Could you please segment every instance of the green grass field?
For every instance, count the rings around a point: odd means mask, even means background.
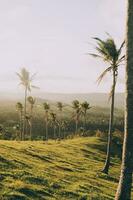
[[[101,173],[100,171],[103,166],[105,158],[105,142],[98,138],[94,137],[86,138],[77,138],[69,140],[61,141],[49,141],[48,143],[36,141],[31,142],[27,141],[23,142],[11,141],[0,141],[0,199],[19,200],[37,199],[58,200],[97,200],[104,199],[102,200],[114,199],[115,192],[117,187],[120,170],[120,160],[117,155],[113,157],[112,162],[110,173],[108,176]]]

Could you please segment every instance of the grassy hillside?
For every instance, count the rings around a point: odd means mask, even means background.
[[[100,171],[103,165],[105,157],[105,143],[98,138],[75,138],[75,139],[58,142],[50,141],[46,144],[46,143],[37,141],[37,142],[0,141],[0,199],[17,200],[30,199],[65,200],[92,200],[100,200],[100,199],[104,200],[113,199],[116,189],[119,175],[120,161],[117,156],[113,157],[111,170],[109,176],[103,175]]]

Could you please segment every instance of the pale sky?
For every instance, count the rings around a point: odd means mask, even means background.
[[[27,68],[31,73],[38,72],[34,83],[40,87],[40,91],[49,92],[56,92],[60,93],[65,92],[108,92],[111,84],[111,77],[109,76],[98,86],[96,82],[97,77],[106,67],[103,63],[85,54],[94,52],[92,44],[93,42],[92,37],[99,37],[103,39],[107,38],[106,32],[110,33],[119,47],[124,38],[125,12],[125,0],[58,0],[0,0],[0,73],[0,91],[6,90],[11,92],[18,91],[22,92],[22,88],[18,86],[18,79],[15,72],[18,72],[23,67]],[[124,66],[122,66],[120,70],[120,75],[117,86],[117,92],[123,91],[124,85]]]

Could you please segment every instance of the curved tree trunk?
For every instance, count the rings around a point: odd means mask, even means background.
[[[27,86],[25,89],[25,95],[24,108],[24,115],[23,128],[23,138],[22,136],[23,140],[25,139],[26,131],[26,108],[27,104],[26,106],[27,100]]]
[[[113,72],[113,81],[112,92],[111,103],[110,118],[109,127],[108,138],[107,149],[107,153],[106,158],[105,165],[102,171],[104,173],[108,174],[109,169],[110,165],[111,150],[112,136],[113,123],[114,115],[114,108],[115,92],[116,78],[115,69]]]
[[[119,183],[117,191],[115,198],[115,200],[131,200],[131,189],[132,183],[133,163],[133,2],[132,0],[128,0],[128,9],[127,28],[126,47],[126,99],[125,118],[125,131],[124,135],[123,154],[122,160],[121,173]]]

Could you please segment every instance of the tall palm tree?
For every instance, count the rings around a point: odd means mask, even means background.
[[[59,140],[61,137],[61,131],[62,117],[63,106],[62,102],[57,102],[57,107],[60,113],[59,127]]]
[[[125,130],[123,148],[122,164],[121,169],[121,174],[117,191],[115,198],[115,200],[131,200],[132,177],[133,169],[133,143],[132,145],[133,139],[133,25],[132,27],[133,21],[133,1],[131,0],[127,0],[128,5],[127,10],[127,22],[126,41],[126,98],[125,117]]]
[[[52,112],[50,114],[50,119],[52,126],[53,124],[54,135],[54,139],[56,139],[56,128],[57,124],[56,113]]]
[[[84,117],[84,128],[86,128],[86,124],[87,110],[89,110],[91,108],[89,103],[87,101],[83,101],[85,102],[81,103],[81,107]]]
[[[18,110],[19,115],[19,119],[20,123],[19,121],[20,127],[20,139],[23,140],[23,135],[22,128],[23,114],[23,106],[21,102],[17,102],[16,107],[17,112]]]
[[[48,127],[49,113],[50,107],[49,103],[45,102],[43,103],[43,107],[45,111],[45,121],[46,135],[46,140],[48,140]]]
[[[23,130],[23,137],[25,137],[26,131],[26,115],[27,99],[27,95],[28,91],[31,91],[31,88],[37,88],[37,87],[32,85],[32,82],[36,74],[34,74],[30,76],[30,72],[29,71],[28,72],[26,68],[22,68],[20,72],[21,73],[16,73],[20,80],[20,86],[21,84],[24,88],[24,115]]]
[[[30,140],[32,140],[32,133],[33,123],[32,125],[33,117],[33,110],[36,100],[36,99],[31,96],[30,95],[27,99],[30,105]]]
[[[72,103],[72,106],[75,111],[74,117],[75,119],[75,133],[77,133],[78,129],[79,118],[81,113],[81,106],[79,101],[78,100],[74,100]]]
[[[112,78],[112,87],[110,93],[109,99],[111,99],[110,118],[109,124],[108,139],[107,150],[107,154],[105,164],[103,169],[102,172],[108,174],[110,164],[111,150],[112,133],[113,129],[114,113],[114,106],[115,94],[115,90],[118,74],[118,68],[122,63],[125,57],[126,56],[121,55],[123,47],[125,42],[124,41],[118,49],[117,49],[116,45],[114,41],[110,36],[108,39],[104,41],[98,38],[94,38],[94,39],[97,43],[96,49],[97,53],[98,54],[89,54],[93,56],[93,57],[102,59],[104,62],[108,64],[108,66],[103,73],[99,76],[98,81],[99,82],[102,80],[105,75],[109,72],[111,72]]]

